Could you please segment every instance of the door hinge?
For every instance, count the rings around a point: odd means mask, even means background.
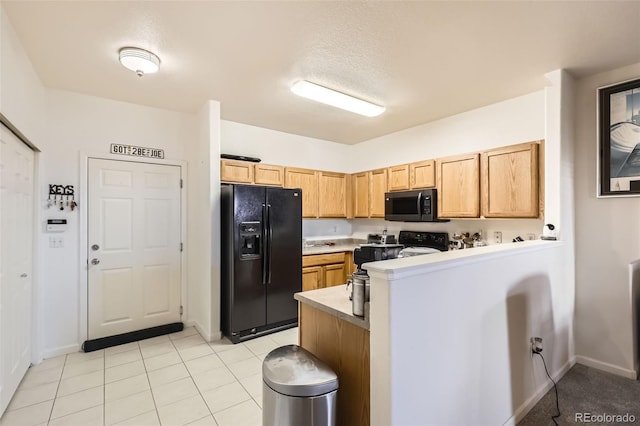
[[[183,244],[181,241],[180,246],[180,252],[183,252]]]
[[[183,307],[181,304],[179,312],[182,317],[183,314]]]
[[[183,188],[183,179],[180,179],[180,188]]]

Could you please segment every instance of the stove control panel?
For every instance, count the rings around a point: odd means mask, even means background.
[[[414,231],[400,231],[399,236],[399,243],[407,247],[427,247],[436,249],[442,251],[448,251],[449,237],[448,233],[440,232]]]

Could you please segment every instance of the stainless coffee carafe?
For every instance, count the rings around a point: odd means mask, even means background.
[[[365,313],[365,303],[370,301],[370,279],[366,271],[360,270],[351,275],[351,278],[347,280],[347,290],[351,284],[351,288],[352,286],[350,298],[352,302],[352,313],[356,316],[364,317]]]

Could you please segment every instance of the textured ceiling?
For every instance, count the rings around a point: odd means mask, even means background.
[[[209,99],[220,100],[223,119],[341,143],[351,144],[544,88],[544,73],[563,67],[577,77],[640,62],[640,2],[597,1],[447,2],[393,1],[384,2],[232,1],[2,1],[2,5],[22,42],[40,78],[46,86],[172,110],[195,112]],[[296,97],[289,90],[291,83],[303,78],[387,106],[387,112],[376,118],[362,117]],[[155,52],[162,60],[160,73],[139,78],[119,65],[116,54],[122,46],[138,46]]]

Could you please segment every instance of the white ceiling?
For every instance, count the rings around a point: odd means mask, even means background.
[[[208,99],[220,100],[223,119],[346,144],[351,144],[538,90],[544,87],[544,73],[566,67],[576,78],[640,61],[640,2],[530,1],[495,2],[419,1],[359,2],[292,1],[2,1],[2,5],[20,37],[37,72],[45,86],[151,106],[196,113]],[[299,98],[289,91],[290,84],[302,78],[387,106],[387,112],[376,118],[367,118]],[[155,52],[162,60],[160,73],[139,78],[119,65],[116,54],[122,46],[138,46]]]

